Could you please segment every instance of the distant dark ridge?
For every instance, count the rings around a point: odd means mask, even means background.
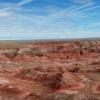
[[[39,42],[67,42],[80,41],[90,41],[94,40],[92,41],[99,40],[100,40],[100,37],[95,37],[97,38],[79,38],[65,39],[38,39],[34,40],[36,39],[31,40],[33,39],[27,40],[29,39],[21,40],[0,40],[0,43],[12,43],[10,42],[17,43],[15,42],[22,43],[26,43]]]

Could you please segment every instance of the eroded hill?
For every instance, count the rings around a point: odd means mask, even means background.
[[[23,44],[22,46],[18,47],[16,47],[8,48],[8,46],[0,49],[0,100],[100,100],[100,41],[98,40],[91,41],[87,40],[89,41],[83,41],[63,42],[41,42]]]

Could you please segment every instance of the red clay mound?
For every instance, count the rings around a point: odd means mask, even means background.
[[[24,99],[25,100],[41,100],[41,97],[33,93],[31,93],[27,95]]]
[[[93,92],[97,94],[100,94],[100,82],[95,82],[97,83],[93,84]]]
[[[6,50],[4,53],[6,57],[12,60],[15,56],[16,57],[17,54],[19,49],[12,49],[10,50]]]
[[[4,54],[0,54],[0,62],[5,62],[11,60],[4,55]]]
[[[12,60],[16,62],[22,62],[20,61],[24,62],[22,61],[29,62],[34,60],[34,58],[28,55],[18,55]]]
[[[77,76],[79,75],[76,75],[67,71],[63,73],[61,72],[46,72],[46,71],[44,72],[40,70],[41,71],[36,71],[36,68],[35,70],[32,68],[22,68],[15,76],[20,78],[25,79],[31,80],[41,83],[46,87],[50,88],[51,89],[55,89],[53,90],[57,89],[57,90],[61,89],[59,90],[63,89],[67,89],[71,90],[70,89],[74,90],[81,89],[83,87],[80,77]]]
[[[61,72],[59,73],[64,72],[66,72],[67,71],[68,73],[68,69],[64,66],[65,67],[61,66],[63,67],[57,66],[50,66],[44,67],[38,66],[40,67],[35,67],[34,69],[35,71],[46,72]]]
[[[0,55],[0,100],[52,100],[100,100],[100,99],[95,99],[99,97],[100,97],[100,45],[100,41],[79,41],[73,42],[75,41],[69,42],[63,42],[59,41],[61,42],[56,42],[50,43],[52,42],[44,43],[46,42],[40,43],[41,42],[28,44],[17,49],[13,49],[1,50]]]
[[[11,94],[16,94],[16,95],[20,93],[20,90],[16,87],[11,84],[6,84],[8,85],[0,85],[0,91],[2,91],[2,93]]]

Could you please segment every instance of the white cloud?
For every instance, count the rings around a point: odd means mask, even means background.
[[[89,11],[88,12],[92,10],[100,8],[100,5],[96,5],[88,8],[85,8],[79,11],[77,11],[77,13],[81,13],[85,12]]]
[[[34,0],[23,0],[18,3],[14,4],[8,3],[9,4],[5,3],[1,3],[0,6],[1,4],[3,8],[0,9],[0,17],[6,17],[10,15],[11,15],[11,14],[13,11],[18,9],[19,10],[23,10],[22,7],[22,6],[32,2]],[[27,8],[26,10],[28,11]],[[24,10],[25,12],[25,9]],[[12,15],[13,17],[13,14]]]
[[[23,0],[16,5],[17,6],[22,6],[29,3],[33,1],[34,0]]]
[[[70,0],[77,4],[88,4],[92,2],[92,0]]]
[[[24,5],[25,5],[32,2],[34,0],[23,0],[18,3],[14,4],[13,4],[9,6],[3,7],[5,8],[0,9],[0,11],[4,11],[13,10],[18,8],[18,9]],[[0,5],[2,5],[1,3]],[[4,3],[3,4],[4,6]]]
[[[11,14],[9,12],[0,12],[0,17],[7,17]]]

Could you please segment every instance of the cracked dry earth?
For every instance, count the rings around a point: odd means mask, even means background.
[[[10,43],[10,47],[9,44],[4,45],[1,47],[5,46],[5,48],[1,48],[0,51],[0,100],[100,100],[100,41],[98,40],[86,40],[84,41],[76,41],[68,42],[64,41],[54,42],[43,42],[19,43],[18,45],[22,44],[20,45],[22,46],[12,46],[13,43]]]

